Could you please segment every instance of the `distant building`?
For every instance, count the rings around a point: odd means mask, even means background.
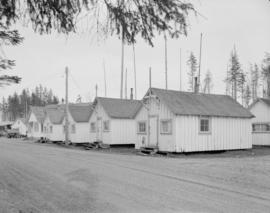
[[[253,102],[249,108],[251,112],[255,117],[252,120],[252,141],[253,145],[270,145],[270,99],[260,98]]]
[[[68,112],[69,128],[69,140],[73,143],[83,143],[90,142],[90,138],[89,131],[90,127],[89,126],[89,121],[92,110],[91,103],[78,103],[76,104],[69,104]],[[65,123],[65,119],[64,117],[62,124],[62,125],[64,129]]]
[[[45,117],[45,107],[35,106],[31,106],[29,116],[27,121],[28,127],[28,137],[38,138],[43,137],[44,137],[43,132],[43,124]]]
[[[107,98],[97,97],[93,104],[93,111],[90,118],[90,142],[101,141],[105,144],[114,145],[126,145],[128,144],[135,145],[136,139],[136,124],[134,119],[137,113],[142,105],[140,101],[136,100],[121,99],[111,98]]]
[[[247,149],[252,148],[251,123],[252,114],[230,97],[225,95],[220,95],[204,94],[151,88],[147,92],[143,99],[144,105],[136,115],[137,129],[137,133],[136,148],[145,147],[156,147],[159,151],[178,152],[192,152],[205,151],[224,150]]]
[[[28,131],[26,119],[24,118],[19,118],[13,123],[12,128],[13,129],[18,129],[20,135],[26,136]]]
[[[58,106],[51,108],[47,108],[45,114],[45,118],[43,124],[43,129],[44,137],[50,140],[51,141],[64,141],[64,135],[65,135],[63,123],[64,115],[64,107],[62,106]]]

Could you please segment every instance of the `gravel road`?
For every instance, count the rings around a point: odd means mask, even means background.
[[[270,154],[261,156],[236,157],[232,156],[228,157],[195,157],[191,155],[180,158],[154,157],[147,157],[132,155],[105,153],[94,151],[85,151],[42,144],[16,139],[1,139],[0,140],[0,212],[32,213],[43,212],[156,212],[270,212]]]

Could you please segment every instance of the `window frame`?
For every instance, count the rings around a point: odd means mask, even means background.
[[[173,133],[172,128],[172,119],[160,119],[160,134],[171,135]],[[168,131],[166,132],[162,130],[164,130],[163,127],[163,122],[168,122]]]
[[[50,129],[50,133],[53,133],[53,126],[51,124]]]
[[[102,124],[102,126],[103,132],[109,132],[110,130],[110,120],[104,120]],[[108,124],[108,129],[105,129],[105,125],[106,121]]]
[[[90,132],[96,133],[95,132],[97,131],[96,122],[90,122]],[[92,124],[93,124],[95,128],[93,130],[92,128]]]
[[[137,134],[145,134],[143,135],[147,134],[147,121],[143,120],[141,121],[137,121]],[[140,124],[144,124],[145,126],[145,131],[143,132],[140,131]]]
[[[257,123],[252,123],[252,133],[269,133],[270,135],[270,122],[255,122]],[[259,130],[255,131],[257,130],[254,130],[253,126],[254,127],[253,125],[260,125],[260,126],[264,125],[268,125],[269,130],[263,130],[260,128]]]
[[[76,124],[71,124],[71,134],[76,134]]]
[[[212,120],[210,116],[200,116],[199,119],[199,134],[211,134],[212,132]],[[201,121],[203,120],[208,120],[208,131],[202,131],[201,128]]]

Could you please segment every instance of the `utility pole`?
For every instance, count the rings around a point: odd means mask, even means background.
[[[68,111],[68,74],[69,70],[68,72],[68,67],[65,68],[66,79],[66,83],[65,87],[66,91],[65,106],[65,131],[66,129],[65,134],[65,144],[68,145],[69,143],[69,126]]]
[[[182,75],[181,77],[182,73],[182,52],[180,47],[180,80],[179,78],[180,82],[179,81],[180,85],[180,91],[182,91]]]
[[[126,67],[125,78],[125,99],[127,99],[127,69]]]
[[[167,91],[168,87],[168,83],[167,78],[168,73],[167,60],[167,38],[165,33],[164,37],[165,43],[165,87]]]
[[[137,99],[137,92],[136,77],[136,63],[135,52],[135,48],[133,43],[133,59],[134,73],[134,82],[135,96],[136,101]]]
[[[96,83],[95,90],[95,96],[98,97],[98,85]]]
[[[199,61],[199,65],[198,80],[198,85],[195,85],[199,88],[197,88],[199,93],[200,88],[200,82],[201,68],[201,61],[202,47],[202,34],[201,32],[200,39],[200,50]]]
[[[120,97],[122,100],[123,96],[123,83],[124,67],[124,32],[122,28],[123,33],[122,31],[122,50],[121,55],[122,53],[121,58],[121,83],[120,87],[121,85],[120,92]]]
[[[107,97],[107,88],[106,75],[105,62],[103,59],[103,63],[104,77],[104,87],[105,97]]]

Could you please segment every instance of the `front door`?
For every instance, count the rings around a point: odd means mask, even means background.
[[[158,144],[158,117],[156,116],[152,117],[150,117],[149,120],[149,146],[155,146],[155,148]]]
[[[97,119],[97,141],[102,141],[102,120],[99,116]]]

